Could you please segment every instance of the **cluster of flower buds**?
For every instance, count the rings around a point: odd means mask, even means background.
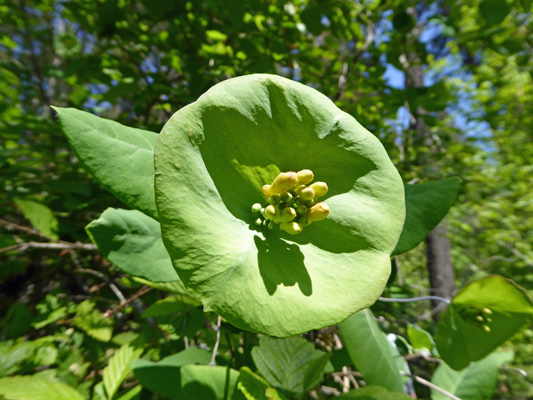
[[[326,218],[330,211],[329,206],[324,202],[319,202],[318,198],[325,195],[329,189],[325,182],[317,182],[310,184],[314,178],[314,173],[310,170],[303,170],[298,172],[282,172],[275,179],[271,185],[264,185],[262,191],[266,198],[268,203],[264,208],[260,203],[255,203],[252,207],[252,212],[260,214],[254,223],[259,226],[262,225],[272,229],[275,224],[279,224],[280,229],[290,234],[297,234],[303,231],[303,227],[310,225],[313,222],[320,221]]]
[[[460,313],[463,318],[471,321],[481,329],[488,333],[491,332],[490,323],[491,325],[492,320],[491,316],[493,313],[491,309],[486,307],[480,310],[474,307],[470,307],[461,311]]]

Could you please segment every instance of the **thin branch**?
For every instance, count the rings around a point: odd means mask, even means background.
[[[31,228],[16,224],[12,222],[2,219],[0,219],[0,225],[2,225],[10,227],[14,229],[28,233],[32,235],[38,236],[43,239],[50,241],[52,240],[52,239],[44,235],[38,231]]]
[[[442,297],[436,296],[420,296],[422,297],[406,298],[391,298],[379,297],[378,301],[387,302],[412,302],[428,300],[434,300],[443,302],[447,304],[451,304],[451,301]]]
[[[401,375],[407,376],[413,379],[417,382],[442,394],[448,397],[453,400],[461,400],[460,398],[435,385],[429,381],[425,379],[418,376],[406,373],[403,371],[399,371]]]
[[[112,315],[118,311],[124,308],[133,301],[147,293],[153,289],[154,288],[147,286],[145,286],[142,288],[131,297],[129,298],[118,306],[113,309],[110,309],[106,311],[103,315],[104,319]]]
[[[220,334],[221,318],[222,317],[218,316],[217,321],[217,323],[215,327],[216,333],[216,340],[215,344],[213,348],[213,352],[211,360],[209,364],[209,365],[214,366],[215,364],[215,360],[218,350],[220,339]]]
[[[93,251],[97,251],[97,247],[93,244],[73,243],[52,243],[30,242],[25,242],[10,246],[0,249],[0,254],[8,251],[17,250],[22,252],[32,248],[38,249],[59,250],[76,250]]]
[[[91,269],[83,268],[81,266],[78,261],[78,268],[74,271],[76,272],[90,274],[98,277],[106,282],[115,294],[119,300],[123,303],[127,301],[125,297],[115,284],[107,277],[102,273]]]

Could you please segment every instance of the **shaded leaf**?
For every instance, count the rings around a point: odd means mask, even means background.
[[[179,280],[161,238],[160,224],[155,220],[138,211],[108,208],[100,217],[87,225],[86,230],[91,239],[105,256],[118,267],[128,274],[145,278],[153,282],[170,282]]]
[[[404,393],[394,392],[389,392],[386,388],[378,386],[366,386],[359,389],[349,391],[348,393],[344,393],[334,399],[343,400],[355,399],[364,400],[412,400],[412,397]]]
[[[238,389],[243,393],[247,400],[269,400],[273,399],[278,400],[286,399],[282,393],[278,393],[274,388],[271,388],[266,380],[254,373],[247,367],[240,368],[239,380],[237,386]]]
[[[457,370],[463,369],[472,361],[480,360],[498,347],[524,327],[533,318],[533,303],[525,291],[510,280],[496,275],[491,275],[471,283],[462,288],[456,295],[439,321],[435,335],[436,346],[443,360],[451,367]]]
[[[357,370],[361,372],[367,384],[372,385],[381,386],[391,391],[403,392],[403,381],[399,371],[399,364],[396,359],[401,357],[397,350],[393,348],[387,339],[385,334],[374,320],[370,310],[363,310],[353,315],[339,325],[340,333],[352,360]]]
[[[456,176],[438,181],[422,184],[405,184],[406,217],[404,226],[398,242],[392,254],[394,255],[403,253],[410,250],[423,241],[432,229],[434,229],[447,213],[455,201],[457,197],[461,182]]]
[[[414,349],[426,349],[430,351],[432,350],[435,344],[432,336],[426,331],[415,325],[409,324],[407,328],[407,334],[410,342]]]
[[[259,346],[255,346],[252,350],[252,358],[258,370],[265,379],[275,388],[281,389],[286,392],[291,394],[300,395],[311,389],[321,381],[323,371],[329,358],[330,354],[324,352],[316,349],[312,344],[304,339],[298,337],[294,337],[282,339],[262,336],[260,339]]]

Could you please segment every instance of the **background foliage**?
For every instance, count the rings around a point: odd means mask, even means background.
[[[247,0],[241,1],[168,1],[0,0],[0,162],[2,189],[0,193],[0,377],[14,376],[37,394],[53,386],[67,398],[76,398],[72,387],[84,398],[151,397],[141,372],[131,375],[129,364],[141,371],[143,363],[158,362],[167,374],[190,361],[168,358],[184,349],[204,351],[217,341],[216,314],[206,313],[177,284],[151,284],[117,269],[111,251],[103,255],[90,242],[84,228],[107,208],[121,205],[82,168],[57,123],[50,105],[82,109],[132,127],[158,132],[171,115],[223,79],[255,72],[276,73],[315,87],[379,137],[405,180],[423,182],[459,175],[463,181],[459,198],[446,218],[457,287],[491,273],[503,274],[533,294],[533,243],[532,144],[533,108],[533,27],[531,1],[484,0],[408,2],[399,0],[358,2],[348,0],[306,1]],[[417,347],[413,325],[434,333],[431,303],[378,304],[372,309],[386,332],[397,334],[398,351],[408,358],[412,374],[432,374],[444,386],[454,373],[411,350]],[[273,384],[255,360],[273,344],[222,322],[218,365],[257,366],[238,383],[251,390]],[[424,243],[412,251],[395,257],[396,272],[387,290],[388,297],[429,294]],[[343,390],[338,366],[347,366],[365,375],[364,366],[354,365],[338,344],[338,333],[332,328],[308,333],[305,337],[320,351],[332,353],[322,385]],[[486,371],[498,385],[495,398],[527,399],[533,395],[531,380],[510,369],[497,369],[500,358],[469,366]],[[504,346],[515,352],[514,365],[533,375],[533,331],[527,328]],[[308,390],[321,374],[312,371],[290,383],[290,395],[296,386]],[[180,374],[183,389],[206,367],[189,365]],[[428,388],[415,382],[419,398],[432,396]],[[213,382],[225,378],[225,368],[213,372]],[[309,351],[309,360],[321,360],[320,354]]]

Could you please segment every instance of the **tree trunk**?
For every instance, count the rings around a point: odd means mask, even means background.
[[[429,279],[431,290],[431,294],[447,298],[451,298],[455,289],[455,278],[450,251],[450,243],[447,234],[446,222],[442,221],[427,237],[425,241],[427,246],[427,267],[429,274]],[[405,74],[405,84],[407,88],[415,88],[424,86],[424,72],[422,67],[422,63],[417,53],[413,50],[420,34],[419,27],[415,26],[411,32],[412,42],[408,44],[408,49],[402,56],[400,60],[404,66]],[[410,128],[413,135],[411,142],[413,146],[421,145],[426,146],[434,151],[438,151],[435,145],[434,140],[427,129],[425,121],[420,116],[427,112],[420,105],[416,110],[410,110],[411,118]],[[431,169],[438,170],[438,166],[434,163]],[[409,10],[416,17],[414,8],[410,8]],[[440,303],[436,302],[431,302],[435,308]]]

